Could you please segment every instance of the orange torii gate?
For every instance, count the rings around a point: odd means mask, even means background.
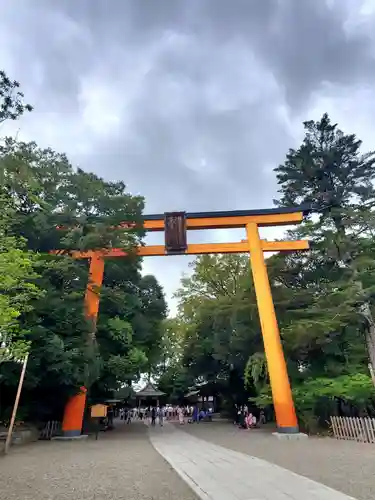
[[[280,433],[298,433],[299,429],[276,317],[268,275],[263,252],[287,252],[310,249],[308,241],[272,241],[260,240],[258,227],[288,225],[300,223],[310,210],[304,207],[272,209],[240,211],[191,213],[177,212],[145,216],[143,227],[147,232],[165,231],[165,245],[157,245],[139,246],[135,251],[140,256],[190,255],[235,253],[249,253],[261,327],[278,429]],[[83,252],[74,251],[70,254],[75,258],[90,258],[89,277],[85,298],[85,309],[87,318],[91,320],[94,328],[98,314],[100,297],[98,292],[103,282],[105,258],[126,257],[127,253],[120,249],[102,249],[104,250]],[[247,239],[239,242],[192,244],[187,244],[187,230],[223,229],[226,228],[246,228]],[[79,394],[71,398],[66,407],[62,428],[65,437],[77,436],[81,434],[86,398],[86,389],[82,387]]]

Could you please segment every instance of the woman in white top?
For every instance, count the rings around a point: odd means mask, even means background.
[[[180,426],[181,424],[182,426],[185,422],[184,417],[184,412],[182,408],[180,406],[177,410]]]

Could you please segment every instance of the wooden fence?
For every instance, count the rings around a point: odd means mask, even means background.
[[[350,440],[367,443],[375,443],[375,418],[343,417],[336,417],[331,417],[331,427],[335,438],[337,439]]]
[[[57,436],[61,434],[61,422],[57,421],[48,421],[45,426],[41,431],[40,434],[39,439],[44,440],[50,440],[52,437]]]

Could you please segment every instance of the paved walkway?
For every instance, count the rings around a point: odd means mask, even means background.
[[[272,429],[241,430],[229,422],[214,422],[195,425],[186,425],[182,428],[184,432],[228,449],[262,459],[340,491],[360,500],[375,500],[375,446],[370,444],[328,438],[310,437],[307,441],[303,440],[291,441],[287,443],[277,440],[271,435]]]
[[[201,499],[206,500],[335,500],[353,500],[353,498],[328,487],[261,459],[234,451],[208,442],[190,435],[168,424],[162,428],[151,428],[149,432],[151,441],[155,448],[191,487]],[[284,443],[286,449],[289,444]]]

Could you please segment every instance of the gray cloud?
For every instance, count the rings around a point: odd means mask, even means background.
[[[173,52],[167,55],[166,68],[186,75],[186,71],[197,83],[206,79],[208,69],[211,65],[205,49],[211,47],[213,53],[225,50],[227,44],[255,52],[284,88],[291,104],[305,98],[325,81],[340,84],[350,84],[359,80],[368,81],[373,78],[374,64],[371,40],[365,30],[347,30],[348,9],[345,0],[327,2],[323,0],[238,0],[231,2],[224,0],[158,0],[131,0],[108,3],[103,0],[65,0],[57,4],[44,0],[33,2],[29,0],[3,0],[3,4],[8,5],[2,20],[16,36],[10,36],[15,54],[22,52],[24,57],[18,68],[21,72],[25,64],[30,67],[38,60],[45,73],[43,88],[57,94],[73,97],[78,91],[79,77],[90,72],[95,65],[104,69],[114,61],[119,71],[124,63],[120,55],[134,51],[137,58],[140,49],[148,49],[167,33],[176,33],[191,37],[202,50],[200,63],[209,62],[206,68],[180,58],[173,58]],[[18,33],[24,32],[23,39],[19,39]]]
[[[351,84],[360,80],[369,82],[373,80],[375,67],[371,37],[364,30],[350,31],[346,25],[350,11],[344,0],[329,2],[322,0],[272,0],[257,2],[244,0],[239,2],[215,2],[215,10],[212,2],[206,2],[207,10],[205,19],[211,19],[211,33],[213,38],[222,41],[237,37],[242,37],[260,55],[285,90],[288,103],[292,106],[299,105],[325,82],[343,85]],[[360,1],[356,7],[360,9]]]
[[[139,0],[108,2],[101,0],[59,1],[1,0],[2,14],[0,21],[0,55],[8,72],[20,81],[29,101],[35,105],[35,111],[21,122],[21,134],[68,153],[72,161],[105,177],[125,180],[132,192],[144,194],[148,213],[178,209],[189,211],[265,207],[271,205],[277,189],[272,168],[282,160],[288,148],[294,145],[300,132],[295,130],[294,121],[310,118],[309,109],[330,88],[331,103],[335,90],[356,89],[374,84],[374,42],[370,35],[374,18],[360,16],[361,2],[349,0],[233,0]],[[155,265],[151,259],[146,265],[147,271],[155,271],[165,285],[169,295],[178,282],[178,275],[184,267],[179,260],[159,261]],[[207,239],[207,235],[194,236],[195,241]]]

